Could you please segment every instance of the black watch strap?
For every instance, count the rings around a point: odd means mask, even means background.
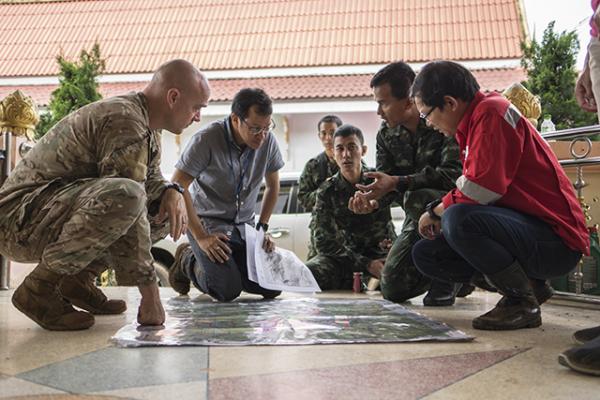
[[[425,210],[433,220],[441,220],[441,217],[434,212],[434,208],[438,206],[442,201],[441,199],[437,199],[427,204]]]
[[[182,194],[184,193],[184,188],[180,185],[177,183],[173,182],[166,185],[165,191],[169,189],[173,189]]]
[[[256,229],[257,231],[261,229],[266,233],[268,231],[269,225],[266,223],[259,222],[257,223],[256,224]]]
[[[395,189],[396,189],[396,191],[400,193],[404,193],[409,188],[410,182],[410,178],[407,176],[399,176],[399,179]]]

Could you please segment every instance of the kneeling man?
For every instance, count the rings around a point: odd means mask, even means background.
[[[368,184],[373,181],[364,177],[363,173],[367,171],[361,161],[367,149],[361,130],[351,125],[343,125],[334,132],[334,156],[340,170],[334,175],[323,183],[317,193],[313,214],[315,244],[317,255],[307,263],[322,290],[347,289],[352,288],[353,272],[362,272],[378,278],[386,257],[386,251],[379,246],[385,239],[392,241],[396,238],[389,205],[381,207],[369,214],[355,214],[348,207],[349,202],[356,192],[355,184]]]

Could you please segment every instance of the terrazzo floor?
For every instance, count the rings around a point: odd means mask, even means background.
[[[476,337],[472,342],[454,343],[349,344],[345,345],[217,347],[116,348],[107,341],[119,328],[135,320],[139,298],[136,288],[105,288],[109,297],[126,299],[130,308],[120,316],[99,316],[91,330],[76,332],[51,332],[43,330],[15,309],[9,301],[13,291],[0,291],[0,399],[51,399],[55,400],[96,399],[137,399],[141,400],[170,399],[308,399],[312,400],[345,399],[600,399],[600,379],[575,373],[557,364],[558,354],[572,345],[573,330],[600,324],[600,309],[550,303],[543,306],[543,324],[540,328],[509,332],[478,331],[471,328],[471,319],[491,308],[499,298],[497,294],[476,291],[469,297],[457,300],[455,306],[439,308],[422,307],[422,298],[413,299],[408,307],[431,318],[439,320]],[[366,294],[336,292],[318,295],[324,298],[365,298]],[[169,288],[160,288],[163,299],[177,295]],[[288,293],[285,297],[299,297]]]

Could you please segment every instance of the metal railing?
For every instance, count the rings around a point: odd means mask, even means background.
[[[594,165],[600,165],[600,157],[588,157],[592,149],[592,143],[589,138],[596,135],[600,134],[600,125],[594,125],[577,128],[574,128],[544,133],[540,135],[546,140],[571,140],[570,145],[570,152],[573,159],[564,159],[559,161],[563,167],[576,167],[576,179],[573,184],[577,192],[578,199],[583,203],[583,188],[587,185],[583,178],[583,171],[584,167]],[[574,274],[575,284],[575,293],[567,292],[557,292],[553,299],[558,300],[564,300],[590,304],[600,305],[600,296],[587,295],[583,293],[583,258],[577,266]],[[578,153],[574,146],[579,143],[583,144],[583,151]],[[582,204],[585,210],[586,205]]]

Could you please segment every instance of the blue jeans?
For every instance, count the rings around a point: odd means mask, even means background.
[[[188,238],[194,255],[193,259],[186,263],[183,269],[185,273],[197,289],[220,301],[230,301],[238,297],[243,290],[249,293],[262,295],[266,298],[274,298],[282,292],[263,288],[256,283],[249,280],[247,272],[246,251],[246,245],[238,230],[234,228],[229,243],[232,253],[226,263],[213,263],[203,251],[188,231]]]
[[[569,249],[548,224],[537,218],[506,208],[478,205],[454,204],[445,211],[442,220],[442,235],[434,240],[421,239],[413,248],[413,258],[417,267],[423,274],[437,279],[455,282],[469,282],[475,271],[486,275],[492,275],[505,269],[517,260],[529,278],[544,280],[566,274],[576,266],[582,256],[581,252]]]

